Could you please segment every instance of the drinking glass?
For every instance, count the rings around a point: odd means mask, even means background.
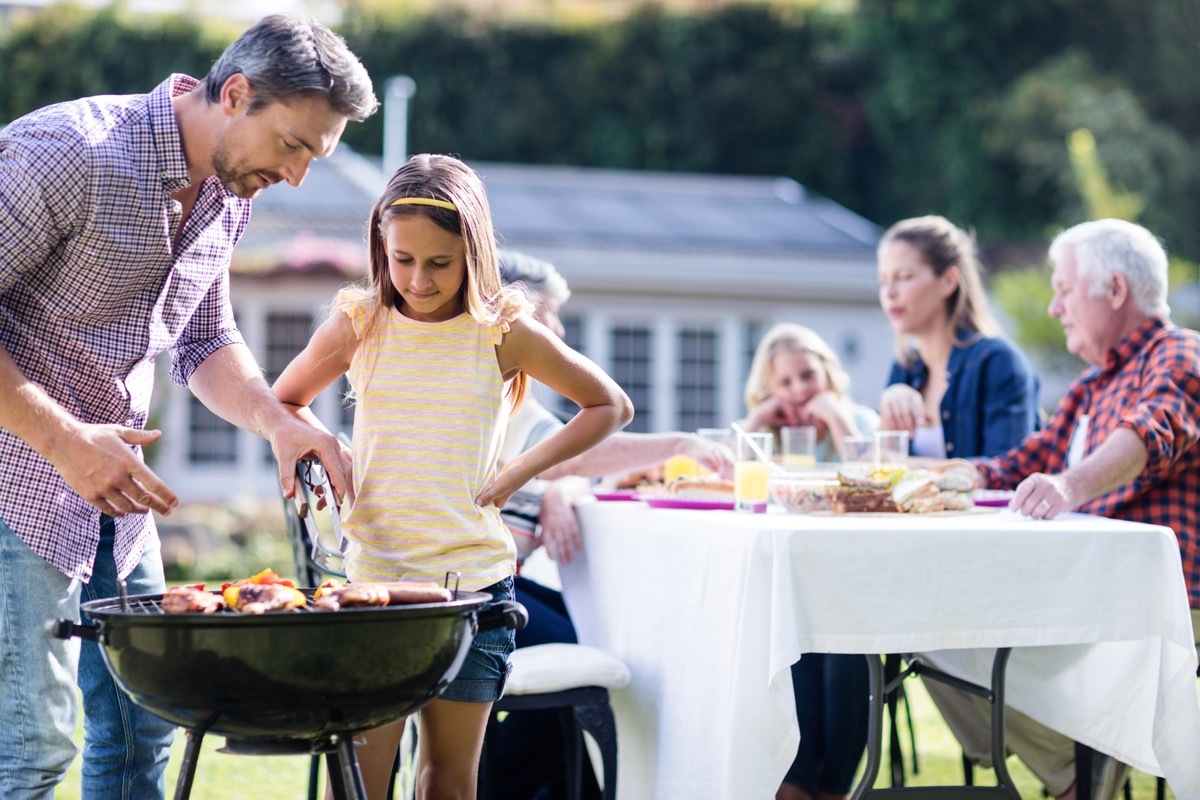
[[[893,470],[901,467],[907,463],[909,452],[909,436],[907,431],[877,431],[875,435],[876,447],[876,455],[879,467],[889,470]]]
[[[735,490],[735,507],[740,511],[765,512],[769,496],[769,484],[771,461],[773,454],[773,435],[769,433],[744,433],[737,436],[735,455],[736,455],[734,478]]]
[[[848,464],[853,464],[872,467],[877,463],[877,457],[876,440],[874,436],[860,436],[848,435],[843,437],[843,461]]]
[[[782,463],[785,467],[802,468],[816,468],[816,428],[811,426],[789,426],[781,428],[780,435]]]
[[[696,432],[698,436],[709,441],[726,446],[732,451],[735,446],[736,432],[730,427],[722,428],[699,428]]]

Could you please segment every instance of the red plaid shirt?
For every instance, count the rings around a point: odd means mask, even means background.
[[[1023,479],[1034,472],[1053,474],[1064,470],[1071,437],[1080,416],[1089,415],[1085,453],[1091,451],[1120,426],[1136,432],[1148,449],[1148,466],[1138,478],[1077,508],[1081,512],[1170,527],[1177,535],[1192,608],[1200,608],[1200,446],[1200,333],[1155,318],[1143,324],[1109,352],[1103,369],[1092,367],[1074,382],[1044,430],[1031,435],[1006,454],[977,463],[984,486],[1012,490]]]

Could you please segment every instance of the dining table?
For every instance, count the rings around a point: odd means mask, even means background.
[[[789,667],[806,653],[930,653],[939,669],[977,684],[988,684],[996,648],[1011,648],[1005,685],[1008,705],[1074,739],[1149,774],[1164,776],[1178,798],[1200,798],[1200,699],[1196,682],[1197,659],[1177,540],[1170,528],[1073,513],[1038,521],[1000,507],[925,514],[877,513],[788,513],[772,506],[767,513],[652,507],[644,502],[583,501],[577,505],[583,549],[560,571],[564,595],[581,643],[601,648],[626,661],[633,680],[612,696],[619,738],[618,798],[668,800],[773,798],[800,742]]]

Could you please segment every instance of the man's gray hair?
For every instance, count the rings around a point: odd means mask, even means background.
[[[213,103],[219,102],[221,89],[229,78],[240,73],[246,76],[254,93],[250,111],[277,102],[285,102],[296,97],[325,96],[334,112],[360,122],[375,112],[378,106],[370,77],[361,62],[349,49],[344,39],[313,19],[301,19],[283,15],[271,15],[260,20],[226,48],[204,79],[206,98]]]
[[[1167,301],[1168,277],[1168,259],[1165,249],[1157,237],[1144,227],[1120,219],[1102,219],[1076,225],[1060,233],[1052,242],[1049,251],[1050,261],[1058,265],[1067,252],[1073,253],[1078,277],[1087,281],[1091,296],[1098,297],[1104,294],[1114,274],[1120,273],[1126,277],[1132,299],[1138,310],[1150,316],[1168,316],[1170,311]]]
[[[546,303],[560,306],[568,300],[571,293],[566,280],[550,262],[511,250],[504,250],[499,253],[499,262],[502,282],[506,285],[521,283],[530,291],[534,292]]]

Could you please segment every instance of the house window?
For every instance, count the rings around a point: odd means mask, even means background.
[[[626,430],[633,432],[650,432],[653,418],[652,395],[652,332],[648,327],[616,326],[611,329],[611,354],[612,376],[632,401],[637,413]]]
[[[562,316],[560,321],[564,329],[563,341],[570,347],[580,353],[586,354],[584,343],[584,324],[582,318],[575,316]],[[570,419],[578,412],[579,408],[575,403],[559,395],[555,395],[555,406],[549,410],[556,411],[558,416],[565,419]]]
[[[188,462],[194,464],[232,464],[237,462],[237,429],[231,424],[215,414],[202,404],[199,399],[189,393],[188,402]]]
[[[291,361],[307,344],[313,332],[314,317],[311,312],[269,312],[266,317],[266,342],[264,367],[267,383],[273,383]],[[269,441],[263,441],[264,461],[268,463],[274,463],[274,458]]]
[[[268,383],[273,383],[291,361],[307,344],[313,332],[314,317],[312,313],[304,312],[269,312],[266,318],[267,341],[264,367]]]
[[[704,328],[683,328],[678,333],[678,381],[676,386],[677,408],[677,429],[685,431],[692,431],[702,427],[714,427],[723,423],[718,419],[719,407],[719,338],[716,331]]]

